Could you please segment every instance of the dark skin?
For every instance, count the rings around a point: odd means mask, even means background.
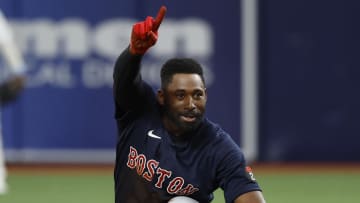
[[[159,90],[157,95],[158,99],[160,105],[168,107],[167,108],[168,113],[163,115],[163,122],[167,130],[173,135],[178,136],[186,132],[188,128],[195,128],[199,122],[204,113],[207,99],[206,89],[204,84],[199,75],[195,74],[174,74],[171,83],[167,85],[165,89]]]
[[[254,191],[246,193],[245,193],[237,197],[234,201],[234,203],[265,203],[265,200],[263,196],[262,192],[258,191]]]
[[[197,112],[202,115],[204,114],[206,105],[207,97],[206,89],[204,84],[199,75],[195,74],[175,74],[172,79],[171,83],[167,85],[165,89],[158,90],[157,96],[159,104],[163,106],[166,105],[168,106],[167,111],[170,111],[170,115],[173,115],[174,118],[170,118],[168,114],[164,114],[163,118],[163,122],[166,129],[172,134],[177,136],[181,136],[186,131],[181,124],[195,124],[198,118],[193,116],[184,116],[184,114],[189,115],[184,112]],[[234,203],[265,203],[265,201],[262,192],[258,191],[253,191],[251,192],[245,193],[237,197],[234,201]]]
[[[15,77],[14,77],[5,83],[0,86],[0,103],[4,104],[11,101],[17,97],[19,93],[23,90],[25,83],[25,77],[21,76],[17,76]]]
[[[164,125],[168,132],[176,136],[180,136],[186,133],[187,131],[195,128],[199,122],[205,111],[207,96],[205,85],[200,76],[196,74],[182,74],[178,73],[173,75],[172,81],[165,88],[158,91],[157,96],[158,102],[164,108],[163,121]],[[155,44],[158,38],[157,33],[159,27],[166,13],[166,7],[162,6],[159,11],[156,19],[144,26],[144,24],[138,24],[134,26],[131,39],[130,48],[130,52],[135,55],[144,54],[146,50]],[[234,200],[234,203],[265,203],[265,202],[262,192],[258,191],[253,191],[242,194]]]

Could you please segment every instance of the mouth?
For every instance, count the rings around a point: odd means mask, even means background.
[[[180,115],[180,119],[185,122],[195,122],[199,117],[200,116],[196,113],[185,113]]]
[[[195,116],[186,116],[182,115],[181,117],[180,115],[181,120],[185,122],[193,122],[198,118]]]

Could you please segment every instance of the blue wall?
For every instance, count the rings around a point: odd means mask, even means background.
[[[187,56],[196,58],[206,67],[209,95],[207,115],[230,133],[236,142],[240,142],[241,71],[241,31],[240,0],[221,2],[213,0],[191,1],[130,0],[126,1],[110,0],[97,1],[93,0],[0,0],[0,7],[11,20],[19,43],[25,55],[29,68],[29,80],[27,89],[18,101],[4,110],[5,145],[7,149],[89,149],[93,150],[114,149],[116,133],[111,89],[112,81],[112,67],[117,55],[128,43],[132,23],[150,15],[154,16],[162,4],[166,4],[168,12],[161,28],[159,42],[144,58],[143,77],[157,89],[159,68],[167,58],[175,56]],[[357,90],[360,85],[358,53],[360,28],[358,24],[360,5],[357,1],[323,0],[318,1],[302,0],[295,1],[277,0],[271,1],[259,0],[259,132],[260,160],[267,161],[360,161],[359,135],[360,97]]]
[[[109,0],[35,0],[31,1],[21,0],[0,0],[0,6],[12,22],[19,45],[24,52],[29,68],[28,87],[18,102],[5,109],[5,146],[9,149],[113,149],[115,145],[116,131],[112,94],[112,67],[117,56],[128,44],[132,23],[143,19],[149,15],[155,16],[163,1],[131,0],[127,1]],[[207,115],[220,124],[239,142],[240,134],[240,29],[240,2],[236,0],[229,1],[225,4],[214,0],[203,1],[165,1],[168,12],[159,32],[159,43],[145,56],[143,70],[144,78],[156,88],[159,86],[159,69],[168,57],[183,56],[194,57],[206,68],[209,98]]]
[[[260,6],[260,40],[261,68],[260,73],[261,101],[261,159],[266,160],[310,160],[339,161],[360,160],[360,149],[357,145],[360,141],[360,110],[359,106],[360,98],[359,92],[360,82],[359,78],[360,74],[358,55],[360,42],[359,38],[360,28],[358,24],[360,3],[356,1],[324,0],[318,1],[305,0],[297,1],[275,0],[270,2],[262,0]]]

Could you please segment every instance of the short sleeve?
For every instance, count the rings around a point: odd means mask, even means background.
[[[245,193],[252,191],[261,191],[261,190],[252,173],[246,165],[246,161],[242,152],[229,135],[225,135],[222,142],[218,145],[221,149],[217,150],[222,153],[218,153],[216,157],[218,161],[219,160],[216,173],[217,177],[220,187],[224,190],[224,194],[226,203],[231,203],[239,196]]]

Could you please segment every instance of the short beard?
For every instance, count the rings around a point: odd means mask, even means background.
[[[203,119],[203,114],[198,114],[196,117],[196,118],[195,122],[188,123],[180,120],[180,115],[172,112],[168,104],[164,103],[166,104],[163,107],[162,105],[163,113],[175,126],[176,126],[181,133],[181,134],[185,134],[189,132],[193,131],[197,129],[201,123]]]

